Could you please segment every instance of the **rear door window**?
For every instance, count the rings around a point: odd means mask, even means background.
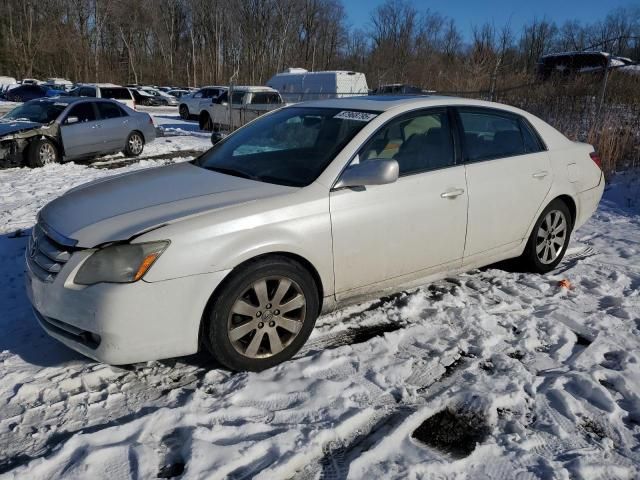
[[[539,151],[543,149],[531,131],[527,127],[523,119],[516,115],[512,115],[507,112],[500,112],[492,110],[474,109],[459,109],[466,162],[473,162],[521,155]]]
[[[98,102],[97,105],[98,111],[102,119],[107,119],[118,118],[126,115],[124,112],[119,106],[114,103],[108,102]]]
[[[82,87],[79,92],[79,96],[90,97],[96,97],[96,92],[94,88],[90,87]]]
[[[282,103],[279,94],[272,92],[260,92],[252,94],[251,104],[277,104]]]
[[[233,92],[232,97],[232,104],[235,105],[239,105],[243,103],[243,97],[244,99],[245,92]]]
[[[131,95],[128,89],[124,88],[101,87],[100,90],[102,98],[114,99],[123,100],[131,100]]]

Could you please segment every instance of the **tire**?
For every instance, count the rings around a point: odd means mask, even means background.
[[[35,168],[42,167],[49,164],[60,163],[60,155],[57,146],[50,140],[43,138],[39,138],[32,141],[28,147],[26,156],[28,167]]]
[[[520,258],[520,262],[524,270],[535,273],[546,273],[554,269],[561,262],[568,246],[573,225],[573,220],[568,207],[562,200],[556,199],[549,204],[541,214],[534,226],[524,252]],[[550,233],[549,224],[556,225]]]
[[[180,117],[184,120],[189,120],[190,117],[188,107],[185,105],[183,104],[179,106],[179,113]]]
[[[129,134],[127,139],[125,148],[123,152],[125,156],[130,157],[134,157],[138,156],[143,152],[144,146],[144,138],[142,134],[138,131],[134,131]]]
[[[286,257],[272,256],[248,263],[233,274],[216,295],[203,318],[203,339],[207,348],[217,361],[230,369],[238,371],[261,371],[288,360],[304,345],[314,326],[319,310],[319,300],[318,289],[312,275],[298,263]],[[282,312],[283,308],[288,308],[288,312]]]
[[[200,115],[199,123],[199,127],[201,130],[208,131],[212,131],[213,129],[213,124],[211,118],[208,113],[205,112]]]

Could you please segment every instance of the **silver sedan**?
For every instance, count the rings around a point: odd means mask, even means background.
[[[113,100],[70,97],[60,97],[33,100],[15,108],[0,119],[0,161],[4,160],[6,166],[25,164],[32,167],[39,167],[47,164],[93,157],[122,151],[126,156],[137,156],[141,154],[146,143],[155,139],[156,133],[152,119],[148,114],[135,111],[123,104]]]

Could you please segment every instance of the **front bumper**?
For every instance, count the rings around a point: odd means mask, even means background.
[[[75,350],[98,361],[116,365],[155,360],[191,354],[198,350],[200,322],[207,303],[212,293],[228,272],[220,272],[191,276],[156,282],[139,281],[131,284],[100,284],[84,287],[73,284],[69,278],[83,258],[83,252],[76,252],[52,282],[42,281],[31,272],[28,264],[25,276],[27,293],[42,328],[50,335]]]

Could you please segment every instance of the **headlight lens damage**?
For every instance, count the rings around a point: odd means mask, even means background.
[[[74,283],[82,285],[91,285],[104,282],[113,283],[129,283],[140,280],[170,243],[166,241],[154,242],[134,244],[122,244],[109,246],[96,251],[82,265],[75,277]]]

